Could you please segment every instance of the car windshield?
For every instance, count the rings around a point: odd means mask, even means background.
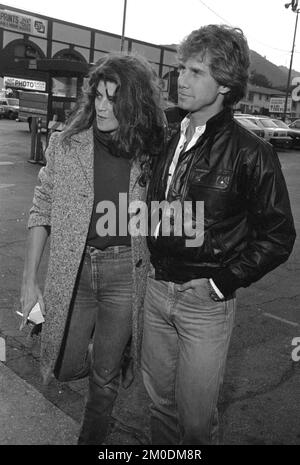
[[[253,128],[257,129],[257,126],[251,121],[245,118],[241,118],[237,117],[237,121],[246,126],[253,129]]]
[[[277,120],[273,120],[273,121],[276,125],[277,126],[281,128],[288,129],[288,126],[283,121],[279,120],[275,119]]]
[[[265,118],[267,119],[260,119],[260,121],[264,127],[269,128],[274,128],[275,124],[274,123],[271,119]]]
[[[9,105],[15,106],[19,106],[19,100],[17,99],[12,98],[8,98],[7,101]]]

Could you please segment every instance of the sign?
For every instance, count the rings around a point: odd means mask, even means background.
[[[300,101],[300,76],[296,76],[298,77],[294,77],[291,84],[297,86],[293,89],[292,93],[292,97],[293,101],[297,102]]]
[[[16,78],[12,77],[4,77],[4,86],[7,87],[20,88],[28,90],[43,91],[47,90],[46,89],[46,82],[42,81],[37,81],[29,79]]]
[[[35,35],[42,37],[46,37],[47,33],[48,21],[43,19],[31,16],[25,14],[21,14],[14,11],[0,9],[0,26],[11,30],[28,34]]]
[[[270,98],[269,111],[271,113],[284,113],[285,97],[272,97]],[[291,108],[292,100],[291,98],[288,98],[286,112],[290,113],[291,112]]]

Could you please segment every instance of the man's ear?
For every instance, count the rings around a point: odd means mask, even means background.
[[[230,88],[226,86],[220,85],[219,88],[219,93],[223,95],[228,94],[226,93],[230,92]]]

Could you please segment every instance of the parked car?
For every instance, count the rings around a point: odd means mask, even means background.
[[[262,138],[264,138],[265,134],[264,130],[259,128],[258,128],[256,124],[252,122],[248,119],[240,115],[236,115],[234,116],[237,122],[238,122],[242,125],[247,129],[258,136]]]
[[[292,146],[292,138],[288,134],[287,130],[279,127],[274,123],[270,117],[251,115],[247,115],[246,118],[254,123],[259,127],[265,131],[265,139],[276,147],[280,147],[289,148]]]
[[[0,116],[3,118],[15,119],[18,118],[19,108],[19,100],[15,98],[1,98],[0,101]]]
[[[292,123],[291,122],[288,126],[293,129],[300,129],[300,119],[296,119],[298,120],[294,120]]]
[[[288,134],[292,139],[292,148],[296,148],[296,147],[300,148],[300,126],[299,124],[299,129],[292,128],[291,125],[287,125],[286,123],[281,120],[276,119],[272,119],[277,126],[286,130]]]

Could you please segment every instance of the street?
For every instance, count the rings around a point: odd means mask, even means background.
[[[250,287],[238,290],[238,310],[230,348],[224,384],[220,396],[220,410],[224,444],[300,444],[300,295],[299,288],[300,252],[299,238],[297,238],[292,255],[287,262]],[[8,120],[0,120],[0,216],[1,226],[0,249],[0,336],[6,339],[7,353],[6,366],[30,384],[46,398],[79,423],[82,413],[87,379],[63,384],[53,380],[49,386],[42,386],[38,370],[39,340],[29,336],[29,328],[19,333],[20,317],[15,313],[19,306],[19,298],[26,240],[26,227],[28,214],[40,165],[28,163],[30,155],[30,136],[27,124]],[[121,391],[114,413],[116,421],[109,439],[108,444],[147,444],[149,431],[148,399],[139,377],[128,390]],[[289,191],[296,228],[299,237],[300,229],[300,150],[287,150],[278,152]],[[41,266],[41,285],[45,276],[47,252]],[[295,350],[295,338],[299,338],[299,351]],[[292,360],[292,350],[295,354]]]

